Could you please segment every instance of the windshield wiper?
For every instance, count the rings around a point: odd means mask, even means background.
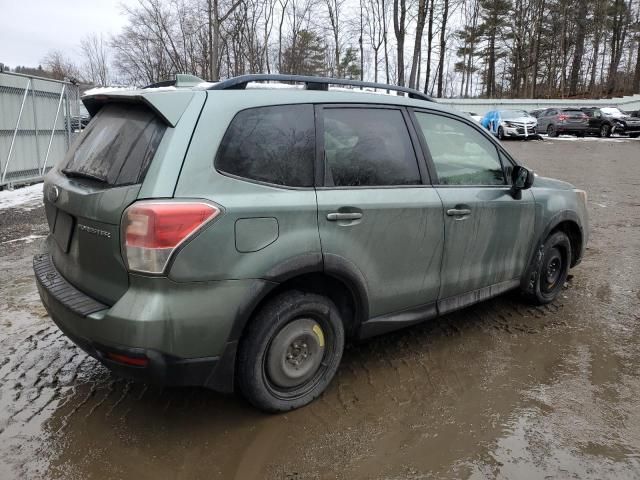
[[[95,181],[99,183],[108,184],[107,180],[101,177],[84,172],[76,171],[65,169],[61,170],[67,177],[72,178],[82,178],[89,179]]]

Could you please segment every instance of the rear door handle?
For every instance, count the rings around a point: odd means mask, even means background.
[[[450,216],[466,216],[471,214],[471,210],[469,209],[457,209],[453,208],[455,209],[448,209],[446,213]]]
[[[331,221],[350,220],[357,220],[362,218],[364,214],[357,212],[343,213],[339,212],[327,213],[327,220]]]

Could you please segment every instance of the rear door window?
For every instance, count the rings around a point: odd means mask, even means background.
[[[324,135],[324,147],[326,167],[326,185],[348,187],[416,185],[421,183],[418,163],[402,112],[398,109],[374,108],[327,108],[323,109]]]
[[[314,182],[315,131],[313,106],[309,104],[261,107],[249,109],[239,112],[232,121],[221,143],[215,162],[215,167],[221,172],[252,180],[291,187],[312,187]]]
[[[70,177],[87,178],[109,186],[119,186],[140,183],[144,176],[155,154],[166,129],[166,125],[149,109],[143,105],[120,104],[108,104],[100,110],[68,153],[61,171]]]

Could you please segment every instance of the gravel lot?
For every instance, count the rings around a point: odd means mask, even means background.
[[[309,407],[285,415],[269,416],[258,413],[240,400],[199,389],[164,389],[119,380],[64,338],[49,319],[38,298],[31,269],[31,258],[39,249],[46,231],[43,210],[36,201],[0,211],[0,478],[151,478],[298,479],[546,478],[640,478],[640,140],[557,140],[505,143],[515,156],[541,174],[566,180],[589,191],[592,238],[583,263],[572,271],[573,276],[558,302],[543,308],[530,308],[512,293],[413,328],[349,347],[335,381],[324,396]]]

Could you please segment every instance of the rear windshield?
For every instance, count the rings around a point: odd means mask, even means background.
[[[134,184],[141,182],[163,136],[166,126],[152,111],[142,105],[120,104],[109,104],[102,108],[92,120],[79,139],[69,152],[62,171],[69,177],[87,178],[111,186]]]

